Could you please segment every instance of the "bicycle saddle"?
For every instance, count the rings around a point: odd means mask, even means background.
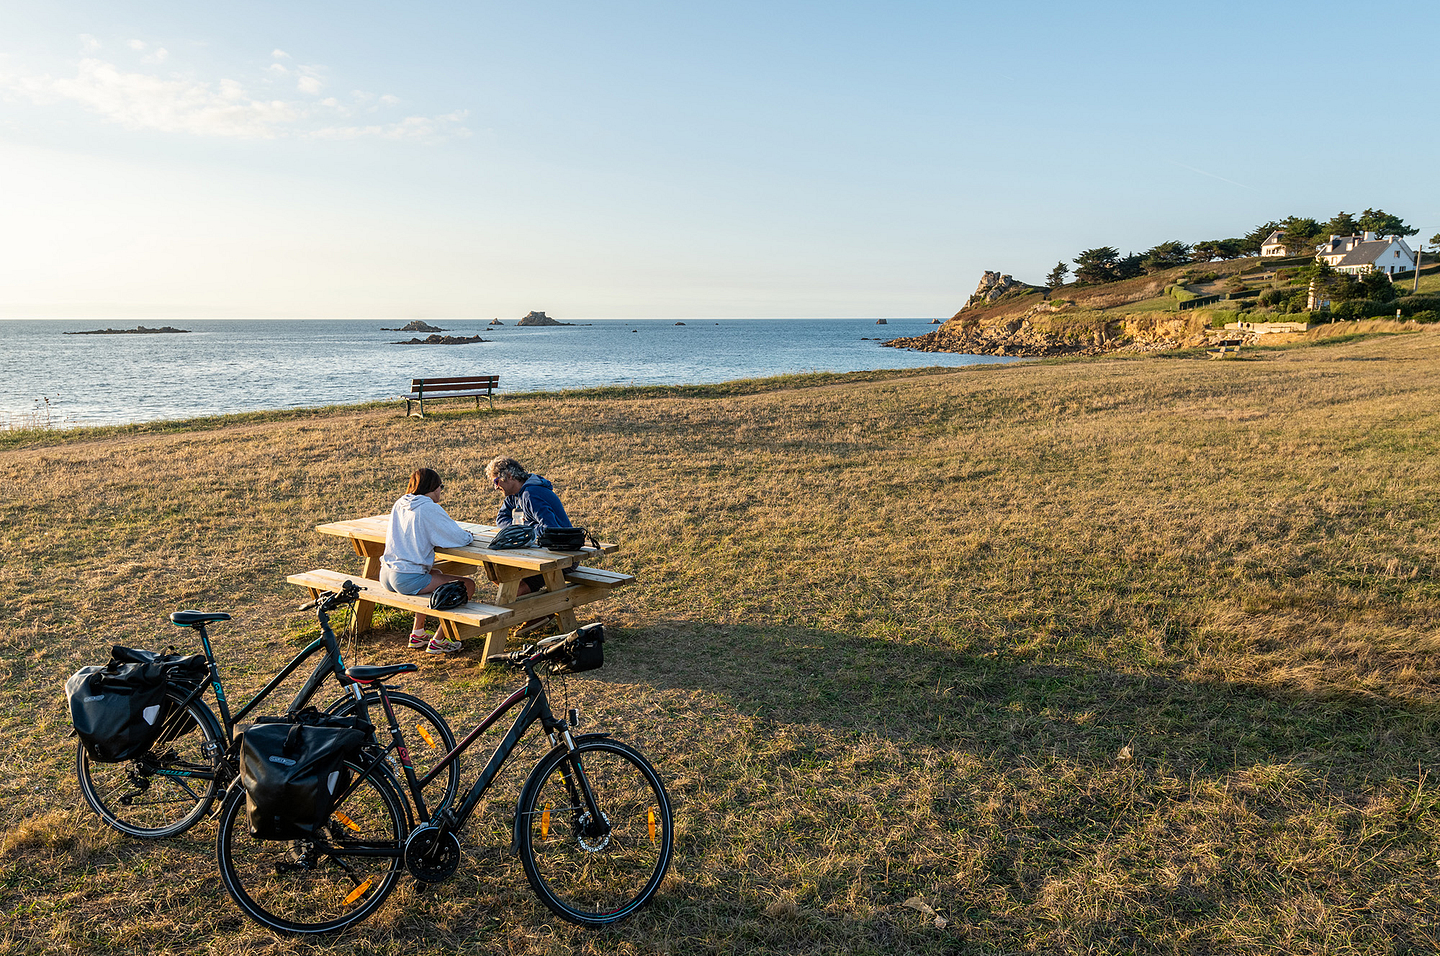
[[[418,666],[412,662],[390,665],[359,665],[346,668],[346,674],[357,682],[366,683],[404,673],[418,671]]]
[[[213,622],[230,620],[231,615],[224,612],[206,612],[195,610],[183,610],[174,612],[170,616],[171,622],[177,626],[192,626]]]

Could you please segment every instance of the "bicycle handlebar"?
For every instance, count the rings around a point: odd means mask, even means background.
[[[300,611],[306,611],[319,607],[326,612],[357,600],[361,591],[366,589],[347,579],[338,592],[323,592],[313,600],[296,609]]]

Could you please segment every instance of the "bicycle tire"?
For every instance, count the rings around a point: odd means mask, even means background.
[[[444,719],[430,704],[412,695],[386,690],[395,712],[418,779],[422,777],[449,752],[454,749],[456,741],[453,732]],[[438,801],[427,800],[427,809],[432,813],[440,807],[450,804],[458,791],[460,780],[459,768],[460,762],[459,757],[425,789],[428,793],[439,786],[441,795]],[[378,693],[366,693],[364,699],[365,707],[375,728],[376,739],[382,747],[390,747],[388,727]],[[327,708],[326,712],[338,716],[348,716],[356,712],[359,704],[353,697],[342,697]],[[403,769],[397,755],[388,750],[385,761],[403,793],[408,792]]]
[[[116,763],[93,761],[82,744],[77,747],[76,771],[84,800],[105,823],[128,836],[151,839],[173,836],[189,829],[205,816],[215,800],[223,773],[219,723],[207,705],[198,698],[178,707],[190,693],[187,689],[173,688],[166,693],[172,707],[156,743],[140,758]]]
[[[223,885],[245,915],[274,930],[294,934],[330,933],[352,926],[372,914],[392,892],[403,870],[401,855],[408,828],[402,800],[392,783],[380,773],[361,774],[359,765],[347,764],[356,781],[334,811],[319,840],[259,840],[250,835],[246,809],[246,795],[241,787],[233,787],[222,807],[216,851]]]
[[[517,810],[516,828],[521,859],[529,885],[551,911],[571,922],[595,928],[623,920],[645,905],[657,892],[671,861],[674,840],[672,810],[658,773],[638,751],[613,739],[595,738],[580,741],[575,754],[559,748],[541,759],[525,785]],[[601,813],[601,824],[594,828],[584,798],[577,792],[578,777],[574,772],[577,759]]]

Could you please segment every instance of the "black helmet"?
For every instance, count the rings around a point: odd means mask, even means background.
[[[487,547],[494,550],[526,548],[533,546],[534,536],[534,529],[527,525],[513,525],[503,529],[497,533]]]

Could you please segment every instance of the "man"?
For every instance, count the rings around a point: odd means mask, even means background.
[[[528,473],[516,459],[501,456],[495,458],[485,465],[485,473],[495,487],[504,496],[497,514],[496,524],[502,528],[514,525],[538,525],[549,528],[565,528],[573,527],[550,481],[541,476]],[[544,588],[544,575],[531,575],[520,582],[518,593],[522,595]],[[530,633],[549,620],[545,618],[525,623],[517,634]]]
[[[497,525],[503,528],[513,524],[538,525],[550,528],[566,528],[573,527],[550,481],[541,476],[528,473],[520,463],[512,458],[498,457],[488,462],[485,468],[486,476],[504,496],[497,515]]]

